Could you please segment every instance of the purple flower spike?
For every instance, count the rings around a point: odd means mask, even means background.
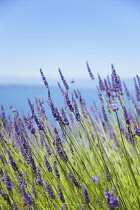
[[[85,186],[82,186],[82,192],[84,199],[85,203],[89,204],[88,203],[90,202],[89,197],[87,190]]]
[[[119,209],[117,208],[121,208],[119,206],[119,200],[116,196],[113,189],[112,191],[109,191],[107,187],[106,186],[105,197],[109,206],[109,208],[110,210],[115,208]]]
[[[100,174],[96,175],[98,176],[92,176],[91,179],[93,182],[97,182],[100,181]]]
[[[63,195],[60,185],[58,183],[57,187],[58,189],[58,193],[60,200],[63,202],[61,203],[65,203],[64,195]]]
[[[31,197],[29,193],[26,193],[23,197],[23,198],[27,205],[28,204],[33,204],[34,202],[33,198]]]
[[[13,202],[12,207],[13,210],[18,210],[18,208],[16,202]]]
[[[54,162],[54,172],[56,176],[56,178],[60,178],[60,175],[58,171],[56,161],[54,160],[53,164]]]
[[[55,199],[55,196],[51,186],[49,183],[46,183],[46,187],[48,195],[49,196],[53,199]]]
[[[69,177],[76,187],[81,187],[81,184],[77,182],[77,181],[73,175],[69,172],[68,171],[68,175]]]
[[[51,172],[52,170],[52,168],[48,160],[47,161],[47,156],[45,155],[44,157],[44,161],[48,171]]]
[[[90,68],[88,62],[86,61],[87,68],[90,76],[93,81],[94,79],[93,73],[92,73]]]
[[[67,90],[69,89],[69,87],[60,69],[58,69],[59,71],[60,76],[62,81],[64,85]]]
[[[18,171],[18,167],[15,161],[11,155],[9,150],[8,152],[8,155],[10,163],[14,171]]]
[[[8,190],[12,190],[12,186],[13,188],[10,177],[8,175],[6,170],[4,170],[4,174],[3,179],[5,186],[7,189]]]
[[[42,79],[47,89],[48,88],[49,88],[48,84],[44,75],[42,69],[40,69],[40,74],[41,72]]]
[[[111,107],[112,111],[116,112],[120,109],[116,106],[118,105],[112,104],[111,103]]]

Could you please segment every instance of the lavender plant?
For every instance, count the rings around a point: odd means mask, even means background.
[[[35,103],[28,99],[31,112],[21,117],[17,110],[13,111],[14,117],[10,119],[6,114],[3,106],[1,104],[0,121],[0,204],[2,208],[7,210],[30,209],[50,209],[54,210],[59,209],[77,209],[96,210],[100,209],[109,210],[121,209],[136,210],[140,209],[140,203],[139,199],[140,189],[140,100],[140,78],[137,74],[134,79],[135,97],[131,95],[125,83],[121,79],[113,65],[111,65],[112,75],[102,79],[98,73],[98,81],[97,90],[101,104],[98,108],[93,95],[93,104],[90,111],[87,104],[79,90],[71,90],[60,69],[59,72],[61,79],[65,88],[62,87],[58,81],[58,91],[61,91],[64,101],[64,105],[59,109],[52,99],[52,93],[44,74],[42,70],[40,69],[42,79],[48,92],[48,98],[44,100],[37,98]],[[50,123],[45,111],[47,100],[52,114],[54,118],[54,123]],[[96,81],[92,73],[88,63],[86,63],[89,75],[93,81]]]

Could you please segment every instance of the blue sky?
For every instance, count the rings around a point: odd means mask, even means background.
[[[21,80],[35,78],[40,78],[39,68],[42,68],[47,78],[59,78],[58,69],[59,67],[66,78],[89,78],[86,68],[86,61],[87,59],[95,77],[96,77],[99,72],[103,77],[111,72],[111,63],[113,63],[118,73],[123,78],[132,77],[140,73],[140,4],[138,0],[54,0],[0,0],[0,79],[6,82],[7,81],[14,83]]]

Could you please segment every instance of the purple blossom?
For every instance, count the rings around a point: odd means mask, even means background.
[[[47,181],[46,186],[46,187],[48,195],[49,196],[53,199],[55,199],[55,196],[51,186]]]
[[[32,182],[32,193],[34,194],[35,198],[37,198],[37,194],[34,184],[34,182]]]
[[[36,180],[38,185],[43,185],[43,180],[41,179],[41,175],[39,167],[37,167],[36,170],[35,174]]]
[[[65,93],[64,98],[67,105],[68,106],[70,111],[73,112],[74,112],[74,109],[70,100],[68,96],[68,93]]]
[[[60,76],[62,81],[64,85],[67,90],[69,89],[69,87],[60,69],[58,69],[59,71]]]
[[[50,173],[52,170],[52,168],[48,160],[47,161],[47,156],[45,154],[44,158],[45,164],[47,168],[47,169]]]
[[[12,206],[12,210],[18,210],[18,208],[16,202],[13,202]]]
[[[100,174],[97,174],[97,176],[92,176],[91,179],[93,182],[97,182],[100,181]]]
[[[9,161],[14,171],[18,171],[18,166],[13,158],[10,153],[10,151],[6,151],[8,152]]]
[[[60,178],[60,175],[58,171],[56,162],[55,159],[53,163],[54,165],[54,172],[56,176],[56,178]]]
[[[37,125],[39,130],[44,130],[44,127],[43,126],[39,121],[36,115],[34,115],[34,119]]]
[[[77,121],[81,121],[81,117],[79,113],[79,111],[75,100],[72,96],[72,102],[73,104],[75,117]]]
[[[43,73],[42,69],[40,69],[40,71],[42,78],[43,81],[45,86],[47,87],[45,88],[49,88],[48,83],[46,80],[46,79]]]
[[[105,91],[105,89],[103,81],[101,79],[100,75],[98,73],[99,85],[101,91]]]
[[[104,106],[102,104],[102,111],[104,119],[106,122],[108,121],[108,117],[105,110]]]
[[[60,199],[62,203],[65,203],[65,199],[60,186],[58,183],[57,187],[58,189],[58,194]]]
[[[8,190],[12,190],[13,186],[11,182],[11,180],[9,176],[8,175],[6,170],[4,170],[3,173],[3,181],[5,185],[5,186],[7,189]]]
[[[111,107],[112,111],[117,112],[119,109],[116,104],[111,104]]]
[[[105,197],[109,206],[110,210],[113,208],[118,208],[116,209],[120,208],[119,205],[119,200],[114,193],[113,190],[111,191],[108,190],[108,188],[106,188],[105,195]]]
[[[105,166],[104,171],[105,169],[106,180],[109,181],[111,180],[109,172],[107,168]]]
[[[50,156],[51,154],[50,148],[49,147],[45,141],[45,146],[47,154]]]
[[[64,95],[64,91],[59,82],[58,81],[58,86],[62,94],[63,95]]]
[[[111,95],[107,82],[106,79],[104,79],[104,83],[106,92],[108,97],[109,97],[110,99]]]
[[[0,194],[2,195],[3,199],[7,201],[10,206],[11,204],[10,199],[8,194],[7,194],[2,190],[0,190]]]
[[[28,101],[31,111],[33,117],[35,113],[34,112],[34,106],[28,98]]]
[[[63,120],[64,125],[69,125],[69,122],[63,109],[61,109],[61,112]]]
[[[126,95],[127,95],[128,99],[132,98],[131,97],[129,92],[125,83],[123,82],[124,87]]]
[[[89,204],[88,203],[90,202],[89,197],[87,190],[85,186],[82,186],[82,192],[84,199],[85,203]]]
[[[30,193],[26,193],[23,197],[24,200],[26,204],[33,204],[34,202],[33,198],[31,197]]]
[[[94,78],[93,73],[92,73],[88,63],[86,60],[86,63],[88,71],[89,74],[91,79],[94,80]]]
[[[130,120],[125,106],[122,106],[124,114],[124,118],[127,125],[130,125]]]
[[[79,187],[77,188],[81,187],[81,184],[79,183],[78,182],[73,175],[69,172],[68,171],[68,175],[69,177],[76,187]]]

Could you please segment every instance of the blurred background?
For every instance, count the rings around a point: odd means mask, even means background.
[[[71,86],[75,88],[95,88],[97,84],[97,73],[103,78],[111,73],[111,63],[113,63],[119,76],[125,80],[131,89],[133,89],[133,77],[140,72],[140,0],[72,0],[68,1],[62,0],[5,0],[0,0],[0,104],[3,104],[8,111],[10,104],[22,111],[25,107],[25,101],[27,97],[32,98],[41,96],[46,98],[46,92],[42,92],[40,85],[43,85],[39,70],[41,68],[46,76],[48,83],[52,86],[57,86],[57,81],[61,80],[57,69],[60,68],[66,79]],[[86,66],[87,60],[96,80],[91,82]],[[71,83],[74,78],[75,83]],[[90,92],[88,98],[92,95]],[[43,90],[46,91],[45,86]],[[56,93],[57,89],[54,92]]]

